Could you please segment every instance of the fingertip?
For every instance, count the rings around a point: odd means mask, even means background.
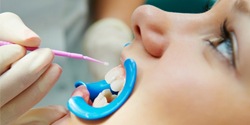
[[[52,49],[44,48],[40,48],[42,49],[37,49],[31,52],[30,52],[16,63],[17,68],[18,67],[22,67],[22,68],[26,67],[26,72],[24,73],[38,75],[44,72],[51,66],[54,56],[52,51],[50,50]]]
[[[39,53],[40,57],[44,57],[42,58],[47,61],[52,62],[54,58],[54,54],[52,50],[49,48],[40,48],[32,52],[36,52]]]
[[[41,41],[39,36],[26,26],[22,20],[19,16],[13,13],[9,12],[5,12],[5,13],[0,14],[0,22],[1,20],[0,27],[0,39],[5,41],[9,41],[13,43],[19,44],[23,46],[33,47],[37,47],[39,46]]]
[[[45,53],[50,56],[51,60],[52,59],[54,58],[54,54],[52,50],[49,48],[42,48],[38,49],[41,50]]]
[[[52,76],[54,76],[54,80],[57,81],[58,80],[60,75],[61,75],[62,71],[61,65],[60,67],[58,64],[54,63],[52,63],[50,67],[51,72],[50,70],[51,77]]]
[[[39,47],[41,42],[41,40],[39,36],[34,32],[27,27],[22,31],[20,31],[20,37],[16,37],[18,38],[13,40],[15,41],[11,41],[13,42],[23,46],[30,47]]]
[[[1,16],[0,20],[2,18],[19,18],[17,15],[11,12],[2,12],[4,13],[0,13],[0,18]]]
[[[56,83],[60,76],[62,72],[62,68],[57,64],[52,63],[47,70],[43,75],[42,77],[41,75],[40,82],[43,82],[38,85],[38,87],[40,92],[46,92],[50,90]]]
[[[55,63],[52,63],[52,67],[53,66],[57,69],[60,74],[63,72],[61,71],[63,71],[61,66]]]
[[[27,30],[24,30],[24,37],[25,39],[19,43],[22,45],[30,47],[36,47],[40,46],[41,40],[40,38],[36,33],[29,29],[25,29]]]

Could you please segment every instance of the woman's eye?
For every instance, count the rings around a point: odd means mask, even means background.
[[[234,66],[235,66],[235,50],[237,49],[236,46],[237,41],[236,40],[235,36],[233,32],[228,32],[226,28],[226,20],[221,27],[222,39],[219,40],[215,42],[211,42],[212,46],[219,52]]]
[[[225,39],[221,41],[216,47],[217,51],[221,53],[224,57],[228,59],[231,64],[234,64],[234,51],[233,42],[231,38],[231,36],[227,38],[223,38]]]
[[[226,23],[224,23],[221,28],[221,34],[222,32],[221,38],[210,39],[209,41],[211,46],[212,45],[216,50],[218,52],[222,55],[234,66],[235,66],[235,52],[237,48],[237,44],[235,43],[237,43],[235,35],[233,32],[228,32],[226,28]]]

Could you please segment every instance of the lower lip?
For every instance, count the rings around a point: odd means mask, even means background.
[[[83,98],[87,103],[88,101],[88,104],[92,104],[92,103],[89,97],[90,97],[90,96],[89,92],[85,86],[81,85],[82,86],[77,87],[73,92],[71,96],[73,97],[74,96],[79,96]]]

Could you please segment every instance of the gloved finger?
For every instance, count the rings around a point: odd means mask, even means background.
[[[75,123],[73,121],[72,123],[72,118],[70,114],[72,113],[68,113],[68,114],[58,120],[51,124],[52,125],[80,125],[84,123],[73,124]]]
[[[37,80],[46,70],[51,63],[53,58],[53,54],[51,50],[47,49],[43,48],[45,49],[38,49],[28,54],[21,59],[14,63],[8,71],[1,75],[0,80],[1,87],[0,88],[1,94],[0,107],[1,107],[6,103],[19,94]]]
[[[58,79],[60,75],[62,70],[61,69],[57,64],[52,64],[46,71],[37,81],[24,91],[20,94],[18,95],[2,107],[0,113],[5,115],[2,116],[2,119],[6,122],[14,120],[31,108],[36,104],[46,95],[56,82]],[[40,119],[45,121],[42,122],[52,122],[54,118],[50,119]],[[49,114],[49,113],[46,115],[52,115],[55,113]]]
[[[105,66],[99,65],[92,63],[88,63],[89,65],[90,70],[96,80],[98,80],[103,79],[106,73],[112,68],[120,63],[120,55],[125,43],[132,40],[132,33],[129,27],[122,21],[118,19],[112,18],[105,18],[98,21],[91,25],[84,35],[83,44],[83,50],[85,50],[85,53],[91,57],[96,58],[100,60],[109,62],[109,66]]]
[[[49,125],[65,116],[67,114],[67,110],[62,106],[46,106],[48,107],[44,107],[32,109],[28,111],[16,120],[10,124],[17,125],[32,125],[36,123],[37,124]]]
[[[38,35],[28,28],[16,14],[8,12],[6,12],[0,14],[0,40],[16,43],[24,46],[35,47],[39,46],[40,44],[40,39]]]
[[[0,49],[0,75],[8,69],[10,68],[11,64],[15,62],[25,55],[26,52],[24,48],[18,45],[8,45],[4,46],[1,46]]]
[[[72,125],[78,125],[84,123],[88,123],[85,121],[83,121],[72,113],[70,113],[66,115],[61,119],[52,124],[55,125],[68,125],[70,123]],[[71,96],[71,97],[75,96],[79,96],[83,98],[85,101],[86,102],[90,105],[92,105],[92,103],[90,99],[90,95],[88,89],[87,90],[86,86],[82,85],[80,86],[78,86],[73,92]]]
[[[62,118],[53,123],[52,125],[82,125],[82,124],[86,125],[84,124],[89,125],[94,125],[99,124],[97,125],[104,123],[106,119],[94,120],[88,120],[82,119],[76,116],[72,113],[69,113]]]

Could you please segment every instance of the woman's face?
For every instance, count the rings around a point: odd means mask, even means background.
[[[132,27],[135,35],[135,39],[130,45],[125,47],[122,54],[122,59],[131,58],[135,60],[138,68],[137,81],[136,86],[133,93],[127,102],[116,112],[110,117],[104,120],[112,123],[122,121],[119,123],[130,123],[143,123],[152,124],[156,123],[183,124],[209,124],[207,125],[216,124],[250,124],[250,59],[248,54],[250,53],[250,0],[219,0],[216,4],[210,11],[200,14],[183,14],[166,12],[148,5],[137,8],[132,17],[133,26]]]
[[[145,110],[144,114],[149,113],[149,117],[155,117],[155,119],[166,121],[169,123],[192,124],[223,124],[250,124],[250,59],[248,54],[250,53],[250,0],[219,0],[216,4],[210,11],[202,14],[182,14],[165,12],[151,6],[143,6],[138,8],[134,13],[132,17],[133,25],[133,29],[135,36],[133,43],[125,48],[121,58],[132,58],[137,61],[138,71],[137,83],[134,96],[138,95],[136,99],[141,101]]]

